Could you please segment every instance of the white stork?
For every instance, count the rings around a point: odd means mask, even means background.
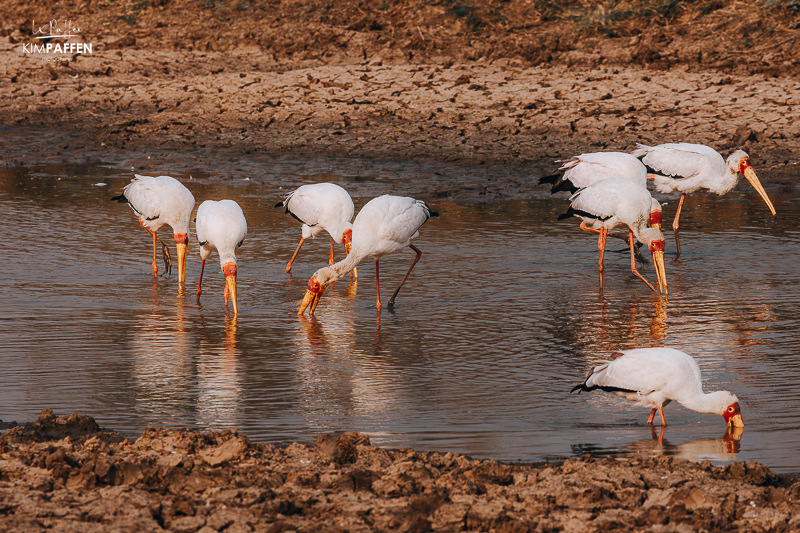
[[[213,251],[218,251],[223,272],[226,279],[226,285],[224,293],[225,306],[230,295],[235,316],[238,312],[237,305],[236,278],[237,274],[236,251],[242,244],[247,233],[247,224],[242,209],[234,200],[223,200],[219,201],[205,200],[198,209],[196,219],[196,230],[198,241],[201,247],[200,254],[202,260],[200,278],[197,291],[197,302],[200,302],[201,288],[205,261]]]
[[[395,298],[423,253],[410,242],[419,235],[418,230],[430,217],[439,215],[431,211],[424,202],[407,197],[384,195],[370,201],[360,210],[353,224],[353,236],[352,247],[346,258],[331,266],[318,269],[309,281],[308,288],[298,313],[302,315],[310,303],[309,315],[313,315],[315,309],[327,287],[344,276],[368,256],[375,257],[377,297],[377,309],[381,309],[379,282],[379,257],[409,247],[416,253],[412,264],[388,303],[390,309],[394,304]]]
[[[563,164],[556,173],[540,178],[539,184],[552,183],[551,195],[564,190],[573,193],[598,181],[609,178],[623,178],[647,188],[647,169],[639,159],[630,154],[621,152],[597,152],[595,153],[586,153],[563,160],[555,161]],[[661,206],[654,199],[651,211],[651,226],[661,229]],[[634,251],[637,258],[645,262],[637,247]],[[610,234],[627,242],[627,236],[621,236],[614,233]]]
[[[729,427],[744,427],[738,398],[727,390],[708,393],[703,392],[700,369],[696,361],[690,355],[675,349],[662,347],[627,350],[611,354],[612,360],[606,361],[592,369],[584,382],[573,387],[571,392],[600,390],[613,393],[634,402],[638,405],[652,409],[647,422],[652,425],[657,410],[663,427],[666,424],[662,408],[673,400],[692,411],[722,415]]]
[[[314,237],[323,230],[327,231],[331,237],[331,245],[329,265],[334,265],[334,243],[344,243],[345,253],[349,254],[352,240],[352,226],[351,222],[354,212],[354,205],[352,199],[345,189],[333,183],[306,184],[287,194],[285,200],[276,204],[275,207],[285,207],[287,212],[303,224],[301,240],[287,266],[285,272],[290,273],[293,263],[305,240],[310,237]],[[354,268],[353,273],[357,278],[357,272]]]
[[[777,213],[751,165],[748,154],[741,150],[736,150],[726,160],[714,149],[705,145],[684,143],[669,143],[651,147],[637,143],[637,148],[631,155],[641,159],[653,176],[657,191],[663,193],[680,192],[681,196],[673,225],[676,238],[677,250],[680,254],[680,245],[678,236],[679,218],[686,194],[705,189],[720,196],[725,194],[735,187],[742,173],[766,203],[772,214]]]
[[[134,179],[124,189],[124,193],[111,199],[123,203],[128,203],[139,218],[139,223],[153,236],[153,260],[152,265],[154,277],[158,275],[158,268],[156,260],[158,236],[157,231],[165,224],[170,226],[173,230],[177,253],[179,272],[179,282],[185,282],[186,251],[188,242],[189,224],[195,201],[191,192],[177,180],[169,176],[154,177],[139,175],[135,175]],[[167,271],[171,270],[171,262],[166,245],[162,242]]]
[[[634,237],[648,246],[653,257],[659,289],[664,294],[668,294],[664,260],[665,240],[659,227],[647,227],[654,224],[657,218],[659,225],[661,210],[653,210],[657,204],[646,189],[628,180],[621,178],[608,178],[581,189],[570,198],[571,204],[567,212],[559,216],[559,220],[573,216],[582,217],[581,230],[599,233],[599,272],[603,272],[603,257],[609,230],[619,227],[628,227],[631,252],[631,269],[634,275],[643,280],[651,289],[656,290],[636,269],[634,255]],[[586,226],[591,223],[591,228]]]
[[[557,163],[563,163],[556,173],[540,178],[538,184],[552,184],[551,193],[562,191],[573,193],[602,179],[617,177],[627,179],[646,188],[647,176],[647,169],[639,159],[630,154],[619,152],[597,152],[595,153],[585,153],[566,160],[558,160]]]

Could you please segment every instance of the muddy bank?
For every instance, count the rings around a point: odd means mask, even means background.
[[[261,178],[263,156],[302,158],[356,158],[409,161],[433,167],[444,163],[467,168],[473,178],[468,188],[430,173],[411,194],[441,197],[483,199],[517,198],[536,178],[557,168],[553,161],[580,153],[609,150],[631,151],[637,142],[652,144],[669,141],[698,142],[714,146],[725,155],[739,146],[748,152],[767,190],[794,189],[797,184],[800,123],[796,118],[798,81],[757,75],[737,79],[720,73],[662,72],[635,68],[576,71],[561,67],[523,68],[508,62],[442,65],[388,65],[379,60],[358,66],[321,66],[269,73],[248,61],[249,53],[234,55],[128,51],[77,59],[53,79],[47,68],[22,57],[0,66],[0,75],[18,80],[0,87],[5,138],[3,160],[7,167],[45,161],[102,161],[137,170],[211,172],[227,178]]]
[[[295,443],[280,445],[254,443],[232,431],[207,433],[149,428],[134,442],[98,427],[92,418],[74,414],[60,419],[46,408],[36,423],[8,430],[0,439],[0,529],[24,532],[45,530],[118,531],[385,531],[638,531],[786,531],[800,527],[800,483],[796,476],[777,476],[761,464],[740,462],[721,467],[664,457],[627,460],[576,458],[560,464],[506,464],[449,453],[383,449],[370,446],[368,435],[352,432],[337,436],[321,435],[314,444]]]
[[[433,171],[421,178],[415,195],[473,201],[521,197],[534,178],[554,170],[554,160],[585,152],[634,149],[635,143],[698,142],[712,145],[726,155],[736,147],[747,150],[767,190],[793,189],[797,185],[799,128],[795,43],[800,10],[781,1],[769,9],[725,2],[697,3],[673,12],[662,6],[657,14],[634,2],[624,12],[597,14],[589,4],[575,9],[596,18],[584,20],[565,7],[545,2],[488,2],[478,7],[448,3],[348,4],[291,3],[153,2],[84,5],[74,17],[85,33],[81,38],[96,43],[91,54],[60,56],[24,53],[22,47],[31,41],[30,20],[49,20],[47,13],[66,10],[60,3],[12,1],[0,31],[0,76],[10,82],[0,85],[0,129],[3,163],[9,166],[45,161],[104,161],[145,171],[211,171],[222,178],[260,177],[261,157],[352,158],[455,165],[469,170],[468,184]],[[744,31],[752,40],[748,45],[740,37]]]

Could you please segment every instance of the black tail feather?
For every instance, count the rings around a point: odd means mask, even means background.
[[[111,201],[116,201],[119,203],[129,203],[128,201],[123,192],[123,194],[111,198]]]
[[[562,220],[568,218],[572,216],[576,216],[588,218],[596,220],[604,221],[612,217],[611,216],[605,217],[600,217],[594,214],[581,210],[570,207],[566,213],[559,215],[558,220]]]
[[[282,201],[277,203],[274,205],[275,208],[282,207],[284,206],[285,202],[286,201]]]
[[[575,215],[577,213],[576,212],[571,206],[566,212],[558,216],[558,220],[563,220],[571,217]]]
[[[554,184],[551,189],[551,194],[563,191],[572,194],[580,190],[571,181],[562,179]]]
[[[555,184],[563,174],[563,172],[556,172],[556,173],[546,176],[539,178],[538,184],[542,185],[545,184]]]

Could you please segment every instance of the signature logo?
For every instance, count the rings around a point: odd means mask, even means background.
[[[22,43],[22,54],[41,55],[42,61],[70,61],[70,57],[51,57],[51,54],[93,54],[93,43],[66,41],[81,36],[82,29],[70,20],[64,20],[52,19],[46,24],[38,23],[33,19],[32,24],[32,37],[35,41],[31,43]],[[64,39],[66,42],[50,42],[57,39]]]
[[[73,27],[72,20],[65,21],[63,26],[59,25],[59,20],[51,20],[48,25],[36,27],[35,19],[32,23],[33,30],[32,33],[35,39],[72,38],[82,31],[79,27]]]

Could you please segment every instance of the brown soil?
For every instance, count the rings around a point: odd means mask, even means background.
[[[493,0],[475,5],[454,0],[382,2],[345,1],[169,0],[67,2],[10,0],[0,23],[0,77],[0,117],[7,140],[4,155],[7,166],[42,160],[82,161],[91,158],[146,170],[159,168],[167,152],[171,168],[212,168],[225,176],[258,176],[258,168],[240,164],[258,155],[352,157],[445,162],[471,167],[482,187],[456,185],[443,179],[420,180],[419,194],[478,200],[519,197],[534,177],[556,168],[552,160],[590,151],[632,149],[636,143],[699,142],[714,146],[726,155],[735,147],[747,149],[768,191],[797,186],[800,70],[800,2],[789,0],[751,4],[731,1],[669,2],[620,2],[611,7],[592,2]],[[81,41],[94,43],[94,52],[51,63],[20,50],[33,40],[33,22],[54,19],[81,27]]]
[[[626,460],[578,458],[559,464],[507,464],[450,453],[388,450],[371,446],[367,435],[351,432],[336,436],[321,435],[314,444],[259,445],[231,430],[202,434],[186,430],[148,429],[134,442],[99,428],[91,417],[74,415],[59,419],[47,408],[36,423],[8,430],[0,439],[0,531],[205,531],[486,531],[509,532],[544,531],[787,531],[800,529],[800,480],[795,476],[777,476],[761,464],[737,462],[721,468],[667,457]]]

